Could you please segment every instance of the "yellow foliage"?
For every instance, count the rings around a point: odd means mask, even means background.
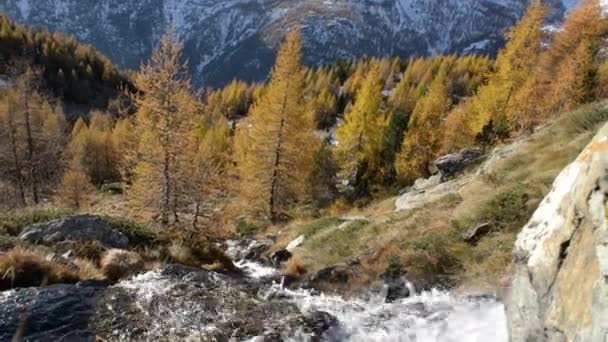
[[[313,133],[313,123],[307,111],[303,96],[304,84],[304,75],[301,68],[301,38],[299,32],[295,31],[289,34],[278,55],[270,82],[251,110],[248,118],[240,126],[235,137],[235,151],[240,180],[240,191],[246,205],[253,214],[275,220],[279,219],[293,204],[306,198],[308,191],[308,176],[311,170],[313,153],[318,142]]]

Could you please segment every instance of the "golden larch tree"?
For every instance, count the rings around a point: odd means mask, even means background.
[[[383,135],[386,124],[386,118],[381,111],[382,97],[382,83],[377,66],[373,66],[369,71],[363,82],[352,109],[344,116],[344,123],[336,130],[337,142],[336,154],[344,177],[352,179],[355,188],[356,196],[367,196],[370,174],[380,166],[381,151],[383,140]]]
[[[184,152],[189,145],[188,139],[193,127],[196,106],[196,102],[192,95],[190,82],[186,75],[187,68],[181,60],[183,43],[175,40],[172,34],[167,34],[151,58],[150,62],[143,66],[133,79],[139,92],[132,97],[137,106],[135,128],[138,139],[137,158],[133,172],[132,186],[129,192],[130,198],[142,207],[151,209],[158,213],[161,224],[168,224],[172,216],[174,221],[178,221],[178,210],[183,203],[181,197],[183,186],[180,176],[187,165],[185,161]]]
[[[265,216],[273,221],[279,220],[295,203],[304,199],[308,193],[308,176],[311,170],[314,147],[317,143],[313,130],[313,122],[303,98],[304,82],[301,64],[301,37],[299,31],[293,31],[287,37],[278,54],[277,60],[269,83],[251,110],[249,117],[240,125],[235,140],[236,157],[241,183],[241,195],[254,214]]]
[[[408,125],[408,131],[404,139],[402,148],[397,160],[396,166],[400,177],[405,183],[410,183],[421,177],[429,176],[430,164],[437,155],[442,145],[442,121],[449,111],[452,105],[450,95],[446,69],[442,67],[433,80],[426,95],[417,103]]]

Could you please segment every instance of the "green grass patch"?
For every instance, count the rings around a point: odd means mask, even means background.
[[[73,211],[67,210],[49,209],[32,208],[28,209],[24,209],[0,214],[0,235],[4,235],[15,236],[19,235],[24,228],[29,225],[39,223],[46,222],[62,218],[73,214]]]
[[[128,237],[130,244],[136,246],[148,246],[159,242],[159,237],[152,228],[148,225],[122,218],[112,217],[107,216],[102,218],[109,223],[112,227],[123,234]]]
[[[339,223],[338,219],[334,217],[329,217],[327,218],[322,218],[314,221],[310,223],[304,225],[299,228],[300,235],[304,235],[307,239],[311,237],[322,231],[335,226]]]

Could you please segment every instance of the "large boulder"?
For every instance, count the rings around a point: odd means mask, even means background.
[[[440,157],[433,162],[434,167],[440,172],[443,177],[451,177],[479,161],[483,155],[482,151],[477,148],[466,148],[457,152]]]
[[[539,341],[604,341],[608,333],[608,256],[608,225],[606,221],[606,196],[608,192],[608,125],[606,125],[575,161],[558,176],[549,195],[545,198],[517,238],[514,253],[515,263],[510,292],[507,301],[507,312],[510,337],[512,342]]]
[[[30,243],[53,244],[64,241],[97,241],[104,246],[112,248],[126,249],[129,244],[129,240],[126,236],[112,228],[110,224],[100,217],[91,215],[76,215],[44,223],[35,224],[25,227],[19,236],[21,240],[26,241]]]
[[[51,287],[17,289],[0,294],[0,341],[96,341],[95,329],[91,325],[91,320],[95,315],[97,300],[104,287],[73,285],[56,285]]]

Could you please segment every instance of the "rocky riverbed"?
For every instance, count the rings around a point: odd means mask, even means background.
[[[169,265],[159,270],[136,275],[111,286],[101,282],[86,282],[73,285],[57,285],[46,287],[16,289],[0,293],[0,341],[7,341],[17,337],[29,341],[95,341],[97,337],[107,341],[403,341],[506,341],[506,322],[503,305],[491,297],[458,298],[446,292],[434,291],[419,293],[387,303],[388,286],[379,286],[359,297],[350,299],[322,294],[312,289],[284,288],[272,267],[249,260],[241,260],[236,263],[245,271],[243,276],[228,275],[177,265]]]

